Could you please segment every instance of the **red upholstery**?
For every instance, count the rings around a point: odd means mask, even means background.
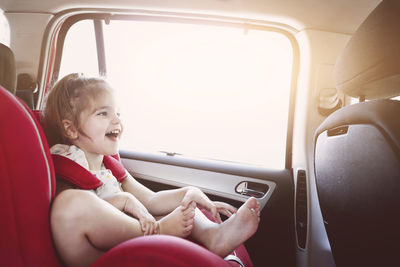
[[[77,186],[81,189],[87,190],[91,189],[95,189],[103,184],[103,183],[88,171],[81,166],[77,163],[67,158],[60,155],[52,155],[53,161],[57,169],[57,177],[62,178],[72,183]]]
[[[55,266],[59,265],[53,245],[50,230],[49,213],[51,200],[54,195],[55,183],[53,166],[46,141],[40,128],[29,110],[10,93],[4,89],[0,87],[0,122],[1,126],[0,137],[0,210],[1,214],[0,243],[0,265],[5,266]]]
[[[186,267],[221,266],[219,267],[237,266],[236,263],[226,261],[202,247],[201,247],[194,243],[184,239],[171,236],[155,235],[156,236],[140,237],[124,242],[110,250],[107,254],[103,255],[92,267],[109,266],[115,266],[115,259],[126,259],[117,265],[120,267],[135,266],[135,267],[150,266],[177,267]]]
[[[52,160],[46,140],[39,124],[33,113],[20,101],[0,86],[0,122],[1,126],[0,137],[0,211],[2,221],[0,231],[0,266],[60,266],[52,241],[49,220],[50,205],[55,193],[55,177]],[[170,236],[163,236],[159,235],[132,239],[115,247],[102,256],[93,266],[99,267],[104,266],[210,266],[239,266],[235,263],[226,261],[202,247],[190,241]],[[253,266],[243,244],[235,251],[246,267]]]

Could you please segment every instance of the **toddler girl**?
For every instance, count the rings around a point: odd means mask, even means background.
[[[87,182],[80,174],[65,180],[57,176],[57,196],[52,206],[51,223],[55,244],[62,259],[68,265],[84,264],[90,265],[107,250],[119,243],[141,235],[164,234],[185,237],[189,236],[202,244],[217,255],[224,257],[249,238],[256,231],[259,221],[259,205],[255,198],[248,199],[238,210],[227,203],[211,201],[202,191],[194,187],[185,187],[177,189],[154,192],[139,183],[125,169],[122,175],[116,175],[106,162],[113,159],[109,156],[118,154],[118,144],[123,128],[113,94],[113,90],[105,80],[97,78],[87,78],[80,74],[70,74],[59,81],[47,96],[43,120],[47,137],[54,157],[63,160],[72,166],[80,166],[91,173],[90,179],[96,180],[97,186],[90,190],[77,190],[81,184]],[[209,220],[195,206],[209,210],[218,224]],[[222,223],[218,213],[225,214],[228,218]],[[57,164],[54,165],[58,174]]]

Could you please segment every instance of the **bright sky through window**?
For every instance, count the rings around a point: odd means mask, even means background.
[[[110,25],[104,25],[107,71],[107,78],[116,90],[125,125],[124,136],[121,143],[121,148],[153,152],[160,151],[176,152],[186,155],[204,158],[245,163],[280,169],[284,168],[292,65],[293,58],[291,43],[284,35],[274,32],[251,30],[247,32],[238,28],[185,24],[136,21],[111,21]],[[67,39],[66,52],[71,38],[77,42],[74,58],[68,67],[63,65],[63,73],[82,71],[90,74],[97,73],[97,62],[91,58],[95,56],[94,39],[88,42],[89,34],[85,31],[94,26],[81,23],[85,30],[78,30],[78,25],[73,27]],[[82,48],[83,43],[91,43],[92,47]],[[83,54],[79,55],[79,49]]]
[[[0,9],[0,43],[5,44],[3,45],[9,46],[10,44],[10,31],[9,24],[6,17],[5,16],[3,10]]]

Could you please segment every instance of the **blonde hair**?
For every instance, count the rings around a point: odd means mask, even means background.
[[[80,73],[74,73],[66,76],[57,82],[47,95],[45,101],[45,105],[43,113],[43,123],[47,139],[50,146],[61,143],[62,144],[71,144],[70,140],[66,136],[62,121],[66,119],[71,121],[78,131],[84,135],[86,134],[81,131],[80,114],[86,109],[91,107],[94,99],[102,92],[108,91],[112,91],[111,87],[104,79],[91,77],[86,77]]]

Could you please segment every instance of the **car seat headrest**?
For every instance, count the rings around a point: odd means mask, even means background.
[[[15,59],[14,54],[11,49],[7,46],[3,44],[0,43],[0,85],[3,85],[2,86],[13,94],[15,94],[17,77],[16,72]]]
[[[359,97],[367,99],[388,98],[395,96],[400,95],[400,1],[396,0],[383,0],[361,25],[354,34],[350,40],[336,63],[334,72],[336,87],[346,94],[355,97]]]

